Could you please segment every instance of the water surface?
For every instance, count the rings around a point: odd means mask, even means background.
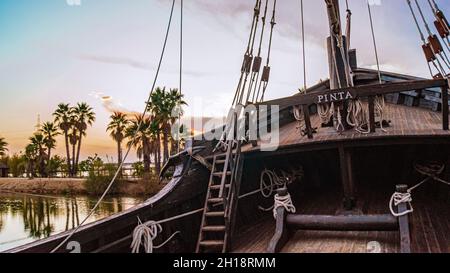
[[[97,199],[96,197],[80,196],[75,197],[55,196],[26,195],[20,194],[9,194],[0,193],[0,252],[38,240],[76,227],[85,217],[94,206]],[[104,201],[86,223],[95,221],[106,217],[130,208],[141,203],[144,199],[129,197],[108,197]]]

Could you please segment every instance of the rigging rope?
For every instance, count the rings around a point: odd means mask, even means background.
[[[435,2],[432,3],[432,1],[428,0],[428,2],[433,13],[436,19],[435,24],[436,28],[438,31],[441,37],[444,41],[444,43],[448,51],[450,52],[450,38],[449,40],[450,32],[450,27],[443,13],[439,8]]]
[[[301,21],[302,39],[302,53],[303,71],[303,80],[304,82],[303,87],[303,91],[306,92],[307,87],[306,62],[305,43],[305,33],[304,14],[304,9],[303,0],[300,1],[301,9]]]
[[[422,9],[417,0],[414,0],[425,27],[429,35],[429,36],[428,40],[435,54],[437,54],[442,60],[447,67],[449,70],[450,68],[450,62],[444,50],[443,50],[439,40],[436,35],[433,34],[428,25],[424,15]],[[438,59],[438,64],[442,66],[439,61]],[[442,69],[445,71],[443,68]]]
[[[444,75],[443,71],[441,71],[439,67],[435,64],[436,59],[435,55],[434,55],[430,46],[425,39],[424,35],[420,26],[416,15],[413,9],[411,2],[411,0],[406,0],[415,23],[419,33],[421,39],[423,44],[423,49],[427,60],[427,64],[429,69],[429,71],[432,77],[436,77],[433,73],[431,68],[430,63],[431,62],[439,74]]]
[[[118,167],[113,177],[108,185],[106,189],[90,212],[76,228],[59,244],[50,252],[55,253],[59,249],[67,242],[72,238],[74,234],[78,232],[78,231],[94,213],[100,204],[106,196],[112,187],[118,176],[131,150],[132,145],[130,145],[127,150],[121,164]],[[148,109],[147,105],[151,102],[151,96],[155,88],[161,67],[166,48],[171,25],[172,21],[175,3],[175,0],[173,0],[172,3],[169,19],[162,49],[160,56],[158,65],[150,93],[147,100],[145,109],[142,114],[142,118],[138,124],[137,129],[132,138],[132,141],[135,141],[139,130],[141,128],[144,118],[147,113]]]
[[[179,58],[180,56],[179,65],[179,70],[180,68],[179,75],[179,89],[180,97],[182,94],[182,90],[183,70],[183,18],[184,5],[183,1],[185,0],[180,0],[180,49]],[[177,131],[177,136],[178,140],[177,147],[177,153],[180,153],[180,143],[181,145],[180,130],[182,128],[178,128]],[[181,127],[181,111],[179,111],[178,116],[178,121]]]

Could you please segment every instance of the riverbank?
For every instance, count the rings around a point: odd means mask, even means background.
[[[75,195],[84,195],[89,194],[84,186],[85,179],[63,178],[37,178],[33,179],[21,178],[0,178],[0,191],[9,192],[14,192],[34,194],[45,194],[64,195],[68,194]],[[120,185],[117,194],[132,196],[152,195],[158,192],[164,186],[160,185],[156,185],[149,188],[145,181],[123,181]]]

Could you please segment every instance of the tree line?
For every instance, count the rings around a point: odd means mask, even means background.
[[[47,177],[55,175],[57,171],[64,172],[70,177],[75,177],[81,171],[85,171],[84,162],[80,162],[80,153],[83,141],[87,136],[87,130],[96,120],[96,115],[91,107],[86,103],[82,102],[72,106],[67,103],[60,103],[53,113],[53,121],[45,122],[29,139],[29,143],[25,148],[23,153],[14,155],[5,159],[6,153],[8,151],[5,139],[0,137],[0,155],[9,166],[13,176],[20,176],[25,173],[28,177]],[[177,89],[156,88],[152,94],[150,102],[146,104],[146,115],[138,114],[132,115],[120,112],[114,112],[110,117],[106,130],[117,145],[117,166],[121,165],[123,158],[123,144],[128,148],[134,148],[143,165],[143,173],[151,173],[151,166],[153,162],[155,174],[159,174],[162,166],[169,158],[170,154],[176,152],[179,148],[179,142],[172,137],[171,129],[183,113],[180,109],[177,115],[175,109],[179,109],[186,104],[184,97]],[[65,150],[65,158],[52,154],[57,144],[56,138],[63,135]]]

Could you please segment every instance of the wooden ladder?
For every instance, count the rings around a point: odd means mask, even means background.
[[[196,252],[219,252],[226,253],[228,250],[232,227],[231,222],[234,217],[234,210],[237,204],[238,187],[240,186],[240,177],[236,179],[238,171],[241,165],[240,153],[241,145],[238,140],[236,149],[233,147],[234,141],[227,141],[227,152],[223,154],[214,155],[212,166],[201,225],[197,245]]]

